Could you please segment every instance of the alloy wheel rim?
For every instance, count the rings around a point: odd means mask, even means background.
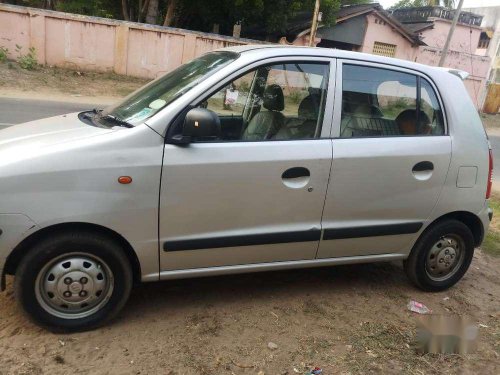
[[[432,247],[427,256],[426,263],[426,273],[429,278],[435,281],[443,281],[453,276],[460,268],[463,263],[465,246],[463,241],[459,236],[452,234],[447,234],[449,235],[442,236]]]
[[[88,317],[103,308],[109,300],[114,290],[114,277],[110,269],[102,259],[86,253],[70,253],[59,257],[47,263],[38,273],[35,284],[35,292],[37,300],[43,309],[52,315],[65,319],[76,319]]]

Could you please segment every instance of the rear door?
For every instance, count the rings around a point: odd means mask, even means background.
[[[336,102],[343,104],[335,107],[333,131],[333,162],[323,218],[324,231],[318,254],[319,258],[382,254],[407,252],[416,235],[429,216],[440,194],[449,168],[451,153],[451,140],[447,132],[441,104],[434,86],[428,78],[416,72],[389,66],[344,60],[338,62]]]
[[[163,272],[176,270],[294,260],[315,259],[321,234],[321,218],[332,159],[330,132],[333,103],[333,90],[327,90],[334,82],[332,60],[303,58],[299,60],[275,59],[258,63],[236,74],[193,105],[200,105],[217,113],[221,117],[222,135],[216,140],[196,140],[186,147],[165,144],[160,201],[160,267]],[[300,104],[313,93],[319,99],[317,109],[304,122],[314,120],[316,125],[309,133],[301,131],[296,123]],[[260,116],[259,129],[281,126],[261,139],[245,139],[246,128],[255,122],[254,116]],[[272,84],[274,93],[283,92],[283,103],[279,98],[262,100],[261,94]],[[288,117],[293,117],[295,123],[289,126]],[[277,122],[272,127],[266,119]]]

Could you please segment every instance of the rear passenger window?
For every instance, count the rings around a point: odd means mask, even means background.
[[[441,135],[445,133],[444,129],[444,125],[443,114],[441,109],[436,95],[432,87],[425,79],[421,79],[421,100],[420,105],[421,110],[425,113],[430,120],[431,134],[436,135]]]
[[[343,65],[343,83],[341,129],[341,138],[410,136],[439,135],[445,134],[441,110],[436,96],[430,84],[416,75],[385,69],[352,65]],[[421,87],[419,95],[419,79]]]

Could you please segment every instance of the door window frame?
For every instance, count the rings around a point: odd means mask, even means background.
[[[432,88],[438,100],[442,113],[444,133],[440,135],[432,135],[432,137],[449,136],[449,130],[446,113],[446,110],[439,91],[431,78],[424,73],[414,70],[397,66],[358,60],[344,59],[337,59],[335,91],[334,95],[336,99],[334,108],[333,109],[333,118],[330,137],[334,139],[355,139],[378,138],[388,138],[429,137],[429,135],[420,134],[408,136],[381,136],[345,138],[340,137],[341,125],[343,90],[343,65],[354,65],[364,67],[378,68],[401,73],[411,74],[417,77],[417,100],[420,100],[420,79],[427,81]]]
[[[227,143],[242,142],[246,143],[263,142],[311,141],[330,138],[334,111],[335,96],[336,92],[335,88],[336,82],[337,59],[328,57],[302,56],[279,56],[281,57],[268,58],[255,61],[229,74],[209,91],[200,94],[187,106],[183,109],[169,125],[166,130],[167,137],[165,137],[166,142],[171,135],[171,127],[178,124],[179,119],[182,121],[188,109],[194,108],[198,106],[203,102],[235,80],[254,70],[262,67],[276,65],[300,63],[305,63],[312,64],[316,63],[328,65],[328,78],[326,90],[326,96],[322,121],[320,125],[321,131],[318,137],[305,139],[280,139],[258,140],[220,140],[204,142],[194,142],[197,143]]]

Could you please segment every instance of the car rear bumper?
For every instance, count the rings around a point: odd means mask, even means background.
[[[488,202],[486,199],[484,205],[482,209],[477,215],[480,220],[482,224],[482,230],[483,228],[481,239],[481,243],[483,242],[488,230],[491,221],[493,217],[493,210],[489,207]],[[478,246],[481,244],[476,244]]]

